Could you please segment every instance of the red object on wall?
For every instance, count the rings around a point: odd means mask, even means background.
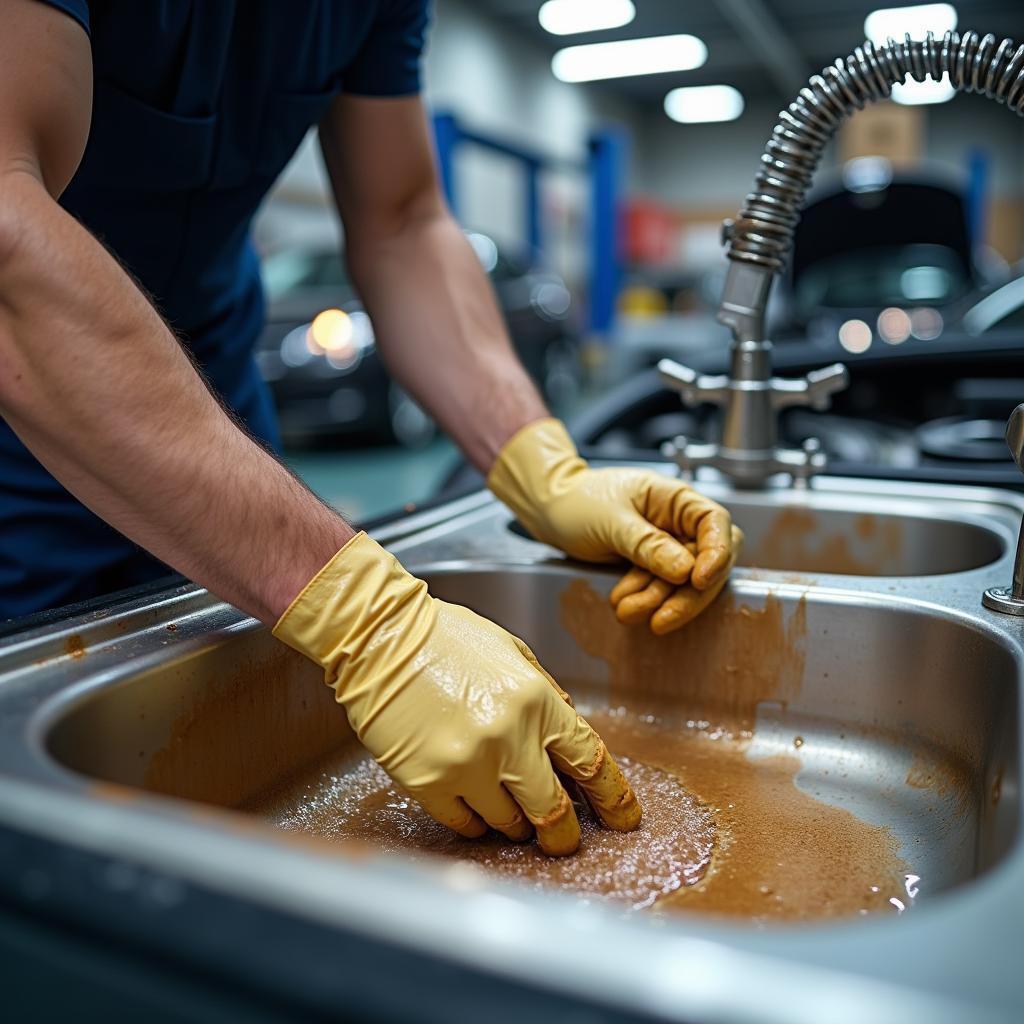
[[[637,199],[627,202],[624,212],[625,229],[624,233],[625,261],[632,264],[664,264],[670,262],[676,254],[678,230],[678,215],[671,209],[649,200]]]

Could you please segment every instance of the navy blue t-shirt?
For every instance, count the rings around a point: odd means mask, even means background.
[[[253,318],[243,314],[259,305],[257,272],[248,240],[249,219],[311,125],[316,124],[339,92],[378,96],[410,95],[419,91],[419,63],[427,17],[427,0],[51,0],[44,0],[74,16],[90,34],[95,73],[92,131],[82,163],[61,203],[100,237],[139,280],[177,331],[198,342],[211,331],[224,336],[226,318],[252,338]]]
[[[92,124],[83,161],[60,203],[117,255],[193,353],[209,381],[257,437],[274,446],[277,434],[268,393],[256,370],[252,350],[265,315],[258,265],[249,235],[252,215],[310,127],[322,119],[335,95],[400,96],[418,93],[429,0],[41,0],[73,17],[90,36],[95,82]],[[60,604],[136,583],[167,571],[83,507],[34,458],[0,420],[0,619]]]

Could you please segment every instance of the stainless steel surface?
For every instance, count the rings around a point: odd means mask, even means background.
[[[658,365],[666,385],[679,391],[685,403],[709,402],[726,406],[721,445],[677,443],[667,454],[686,472],[708,465],[726,474],[738,486],[761,487],[775,474],[786,473],[796,482],[805,482],[825,469],[823,454],[778,448],[775,413],[785,405],[806,404],[825,409],[830,393],[847,386],[848,373],[839,363],[794,381],[774,379],[771,374],[771,345],[765,334],[765,312],[774,276],[784,266],[792,248],[794,228],[822,153],[844,118],[871,102],[889,97],[893,85],[910,75],[917,80],[947,76],[957,90],[984,94],[1019,114],[1024,112],[1024,46],[971,32],[948,32],[940,43],[929,32],[923,41],[906,40],[877,46],[868,41],[812,78],[780,117],[764,152],[754,186],[736,220],[727,220],[722,228],[730,265],[716,318],[733,331],[732,364],[729,378],[699,378],[688,368],[666,361]]]
[[[1022,518],[1014,562],[1011,586],[990,588],[985,591],[982,600],[986,608],[1006,614],[1024,617],[1024,518]],[[1005,438],[1013,459],[1019,470],[1024,471],[1024,403],[1016,407],[1010,416],[1006,427]]]
[[[920,904],[901,917],[754,930],[740,923],[694,917],[630,918],[556,894],[541,895],[445,867],[300,843],[227,809],[330,745],[351,742],[343,716],[308,664],[274,642],[262,627],[196,588],[184,587],[154,600],[24,635],[0,651],[0,823],[179,874],[246,900],[398,942],[411,950],[599,999],[609,1007],[683,1021],[1017,1020],[1024,997],[1024,851],[1021,846],[1021,687],[1024,680],[1024,623],[980,609],[976,593],[1010,570],[1012,533],[1024,499],[998,491],[820,479],[813,491],[736,492],[713,482],[706,489],[753,521],[765,508],[820,514],[847,511],[856,534],[856,515],[916,512],[913,537],[931,522],[988,530],[997,540],[992,564],[938,575],[882,577],[737,569],[731,599],[755,609],[777,599],[788,617],[801,603],[807,611],[800,686],[784,706],[767,690],[758,708],[752,756],[792,748],[795,729],[804,737],[796,784],[873,822],[887,823],[901,841],[924,837],[911,853],[925,869]],[[597,706],[609,699],[608,667],[579,648],[561,625],[560,603],[569,584],[607,592],[617,572],[580,565],[510,531],[508,512],[483,493],[390,527],[378,536],[443,597],[467,602],[521,634],[551,669]],[[959,792],[917,788],[905,780],[921,752],[937,767],[964,771],[968,782]],[[687,679],[680,677],[676,708],[687,709]],[[635,630],[632,643],[658,643]],[[841,758],[847,779],[831,770]]]

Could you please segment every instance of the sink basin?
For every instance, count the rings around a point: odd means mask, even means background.
[[[694,731],[739,743],[747,760],[789,757],[798,790],[887,830],[922,896],[931,896],[980,875],[1006,855],[1018,828],[1019,807],[1001,793],[1018,791],[1017,668],[1006,646],[952,618],[898,602],[867,602],[813,588],[737,581],[696,629],[654,640],[643,630],[618,627],[606,602],[609,573],[498,564],[484,569],[421,568],[436,596],[471,607],[522,637],[585,711],[613,730],[608,711],[625,707],[640,721],[658,721],[660,733]],[[88,694],[56,717],[44,736],[48,751],[59,763],[85,776],[224,807],[241,808],[303,771],[313,778],[323,760],[358,749],[343,715],[311,666],[258,630],[184,664],[173,662]],[[643,758],[647,740],[634,735],[631,756]],[[713,803],[713,794],[697,790],[696,796]]]
[[[508,512],[483,493],[399,520],[376,535],[442,598],[466,604],[525,638],[626,765],[670,771],[714,814],[718,845],[708,883],[666,893],[649,915],[465,872],[463,865],[285,832],[252,810],[267,807],[267,795],[297,786],[320,798],[326,765],[343,781],[367,765],[340,709],[314,667],[273,640],[265,628],[192,586],[41,627],[0,647],[0,899],[83,930],[111,927],[116,907],[121,937],[151,954],[168,951],[206,976],[231,951],[245,977],[277,994],[300,992],[312,1017],[359,998],[368,1018],[446,1021],[490,1014],[503,1023],[527,1016],[610,1020],[817,1021],[841,1005],[852,1019],[1017,1020],[1024,993],[1019,961],[1024,939],[1021,749],[1024,637],[1019,624],[981,607],[982,590],[1009,580],[1022,499],[990,490],[820,480],[810,492],[733,493],[713,481],[701,488],[731,507],[748,534],[748,551],[777,567],[742,568],[699,625],[663,639],[614,623],[606,601],[619,569],[586,567],[510,531]],[[723,878],[740,891],[747,871],[770,911],[696,898]],[[802,516],[811,559],[800,564],[771,537],[782,515]],[[798,874],[810,863],[803,903],[760,873]],[[878,900],[852,901],[840,891],[872,880],[864,864],[877,872]],[[231,898],[239,912],[215,916],[211,901]],[[420,980],[392,985],[397,962]],[[60,850],[50,876],[40,850]],[[20,861],[14,833],[32,837]],[[738,855],[752,846],[762,852],[757,863]]]

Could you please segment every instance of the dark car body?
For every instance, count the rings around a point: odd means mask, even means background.
[[[847,347],[840,334],[845,323],[867,324],[874,343],[900,344],[911,339],[933,341],[960,318],[971,302],[991,282],[979,264],[972,239],[966,185],[955,175],[936,170],[895,173],[886,161],[867,158],[849,164],[814,190],[795,230],[792,258],[770,314],[770,331],[774,341],[805,340],[827,347]]]
[[[270,256],[264,261],[264,279],[268,297],[268,317],[256,351],[261,372],[273,391],[284,436],[293,441],[321,439],[346,434],[375,439],[394,439],[413,445],[427,441],[434,433],[433,423],[392,380],[376,348],[372,324],[346,272],[341,254],[335,249],[288,249]],[[559,275],[539,269],[500,250],[489,237],[471,232],[467,236],[490,280],[520,359],[549,399],[559,400],[576,382],[577,346],[571,295]],[[315,341],[319,332],[332,344],[331,326],[340,326],[342,342],[329,352]],[[346,319],[333,316],[339,310]]]

